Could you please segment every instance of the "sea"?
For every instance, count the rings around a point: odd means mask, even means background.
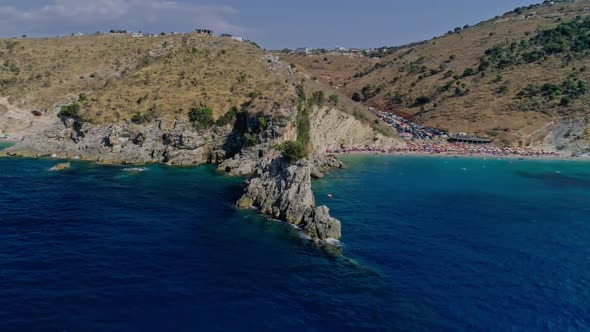
[[[332,215],[342,221],[343,237],[339,244],[319,245],[305,239],[296,228],[258,215],[256,211],[239,211],[233,206],[243,190],[245,178],[233,178],[217,173],[213,167],[182,168],[154,165],[140,167],[108,166],[76,161],[64,172],[49,171],[59,160],[0,158],[0,331],[456,331],[589,331],[590,327],[590,162],[376,156],[352,156],[342,158],[347,167],[313,183],[317,203],[329,205]]]

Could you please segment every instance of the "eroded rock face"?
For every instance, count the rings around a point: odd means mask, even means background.
[[[313,164],[310,160],[302,160],[293,165],[289,164],[280,156],[273,159],[267,164],[257,170],[253,177],[249,180],[249,184],[243,197],[236,204],[241,208],[255,207],[260,209],[261,213],[268,215],[276,219],[282,220],[302,228],[307,235],[316,240],[341,239],[341,226],[338,220],[330,217],[327,207],[315,208],[315,201],[311,186],[311,176]]]
[[[310,132],[312,144],[315,152],[320,154],[329,149],[333,150],[345,146],[363,146],[379,148],[387,148],[404,146],[405,144],[401,139],[384,136],[367,124],[357,119],[353,116],[333,108],[323,107],[314,107],[310,117],[311,130]]]
[[[225,160],[218,165],[218,171],[226,173],[233,176],[248,176],[254,174],[256,170],[271,162],[275,158],[280,154],[268,144],[261,144],[257,146],[245,149],[232,158]]]
[[[86,123],[81,124],[72,119],[65,119],[26,136],[19,142],[4,153],[36,157],[54,155],[63,158],[72,158],[76,156],[86,160],[92,160],[107,163],[126,164],[167,163],[172,165],[189,166],[195,166],[225,158],[222,148],[231,128],[215,128],[205,131],[196,131],[188,121],[170,120],[159,120],[143,125],[137,125],[130,123],[123,123],[106,126],[96,126]]]
[[[310,216],[311,219],[307,220],[304,229],[304,233],[310,237],[314,239],[341,239],[341,224],[339,220],[332,218],[329,214],[329,209],[325,206],[321,206],[314,209],[312,214]]]

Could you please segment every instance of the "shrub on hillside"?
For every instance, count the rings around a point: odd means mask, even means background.
[[[428,96],[421,96],[417,98],[416,97],[415,104],[419,106],[427,104],[431,102],[432,100],[432,98]]]
[[[358,92],[354,92],[356,93],[353,93],[352,97],[351,97],[353,101],[358,102],[360,102],[362,100],[361,96]]]
[[[236,116],[239,111],[237,107],[233,106],[231,109],[222,116],[216,120],[215,124],[220,127],[233,123],[236,118]]]
[[[334,104],[332,105],[337,105],[339,101],[339,96],[334,94],[332,95],[330,95],[329,98],[330,103]]]
[[[287,162],[291,163],[307,157],[308,152],[306,147],[301,142],[295,141],[290,141],[283,144],[279,147],[283,157]]]
[[[80,105],[77,103],[72,103],[74,104],[62,106],[58,114],[59,117],[64,118],[79,118]]]
[[[471,76],[475,74],[475,70],[472,68],[466,68],[464,71],[462,76],[464,77]]]
[[[206,129],[210,127],[214,124],[213,117],[213,112],[211,108],[205,107],[198,108],[193,108],[189,113],[189,119],[197,129]]]
[[[321,107],[324,105],[325,101],[325,94],[322,90],[318,90],[320,91],[317,91],[312,94],[311,103],[317,105]]]
[[[135,112],[131,118],[131,122],[135,123],[136,124],[142,124],[148,122],[150,120],[148,115],[143,114],[140,112]]]

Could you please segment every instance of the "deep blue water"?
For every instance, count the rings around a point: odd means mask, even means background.
[[[336,171],[314,184],[318,203],[329,204],[333,215],[343,221],[343,249],[322,249],[302,239],[292,227],[269,221],[251,212],[236,211],[231,204],[239,197],[242,180],[219,176],[209,166],[195,169],[149,166],[144,173],[129,173],[123,168],[74,162],[70,170],[58,173],[47,171],[56,161],[0,158],[0,331],[380,331],[391,330],[424,331],[590,331],[590,163],[579,162],[380,157],[346,157],[349,169]]]

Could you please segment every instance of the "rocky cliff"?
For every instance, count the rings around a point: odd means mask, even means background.
[[[146,124],[136,124],[130,121],[99,125],[81,121],[74,117],[59,117],[57,104],[53,113],[39,119],[26,112],[19,112],[23,125],[19,127],[23,136],[14,146],[1,152],[10,155],[41,157],[46,156],[121,164],[166,163],[173,165],[193,166],[208,163],[218,163],[218,169],[231,175],[251,176],[244,195],[237,204],[242,208],[256,207],[262,213],[297,226],[310,238],[322,241],[341,238],[341,225],[339,221],[331,217],[327,207],[316,207],[311,184],[312,178],[320,178],[332,168],[343,166],[336,158],[325,154],[326,149],[337,148],[343,145],[387,147],[400,143],[396,139],[385,136],[368,124],[334,108],[313,108],[310,117],[310,134],[314,152],[311,157],[290,164],[284,160],[277,148],[280,143],[297,138],[293,123],[287,119],[272,119],[264,130],[260,129],[257,116],[244,118],[223,126],[215,126],[205,130],[197,130],[192,122],[183,117],[156,119]],[[259,143],[252,145],[245,138],[245,133],[256,133],[253,139]]]
[[[149,39],[130,39],[111,36],[18,41],[20,46],[2,51],[6,44],[0,41],[0,58],[19,70],[0,69],[0,131],[18,139],[15,145],[0,152],[5,155],[78,159],[117,164],[165,163],[172,165],[193,166],[209,163],[217,164],[220,171],[231,175],[251,176],[239,207],[257,207],[265,214],[298,226],[311,238],[321,240],[341,238],[340,221],[330,217],[327,207],[316,207],[311,186],[311,178],[321,178],[330,168],[343,166],[334,158],[324,155],[327,149],[335,149],[343,145],[385,147],[400,144],[398,140],[390,137],[372,116],[357,105],[313,82],[276,57],[250,45],[217,38],[189,34]],[[281,144],[297,140],[311,156],[287,163],[279,151]],[[60,56],[66,49],[71,56]],[[105,56],[97,56],[98,48]]]
[[[341,225],[339,220],[330,217],[328,208],[324,206],[316,207],[311,185],[311,173],[314,166],[312,160],[302,160],[292,165],[286,162],[281,156],[273,158],[263,167],[258,169],[255,175],[249,180],[249,184],[244,195],[237,203],[240,208],[256,207],[263,213],[272,217],[300,227],[306,235],[313,239],[320,240],[341,239]]]
[[[224,158],[224,153],[217,157],[216,152],[221,150],[230,132],[230,128],[224,127],[199,132],[187,121],[183,119],[166,120],[162,119],[143,125],[138,125],[131,123],[123,123],[99,126],[86,123],[81,123],[74,119],[69,118],[31,127],[29,131],[24,133],[22,139],[9,149],[2,151],[4,154],[35,157],[54,156],[61,158],[90,160],[104,163],[121,164],[166,163],[174,165],[198,165]]]
[[[398,138],[386,136],[352,115],[346,113],[331,107],[320,107],[315,106],[310,116],[311,131],[310,132],[313,149],[318,153],[322,153],[329,149],[336,149],[342,146],[360,146],[388,148],[405,144]]]
[[[590,156],[590,116],[586,115],[574,116],[563,117],[547,124],[532,135],[530,139],[530,144],[543,147],[547,149],[556,149],[565,155],[581,157],[586,157]]]

